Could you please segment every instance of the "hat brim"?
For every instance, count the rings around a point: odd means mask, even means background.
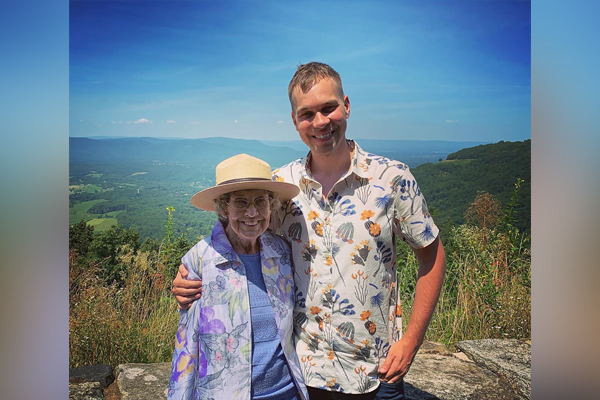
[[[190,201],[193,206],[202,210],[209,211],[216,211],[215,204],[213,200],[224,194],[242,190],[268,190],[276,193],[281,201],[284,202],[296,197],[300,191],[299,187],[291,183],[276,181],[259,180],[255,181],[249,181],[226,184],[211,187],[198,192],[192,196]]]

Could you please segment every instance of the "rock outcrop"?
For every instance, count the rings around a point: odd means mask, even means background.
[[[105,400],[105,399],[101,385],[97,382],[80,382],[78,383],[69,383],[69,400]]]
[[[531,399],[531,347],[529,343],[516,340],[502,340],[488,339],[460,342],[457,346],[460,352],[454,354],[439,343],[425,341],[405,378],[406,400],[494,400]],[[111,391],[109,396],[105,386],[100,385],[98,377],[94,382],[82,383],[70,382],[70,400],[141,400],[166,399],[171,363],[150,364],[120,364],[116,371],[116,383],[118,390]]]
[[[451,356],[445,356],[434,354],[427,354],[416,357],[405,379],[406,399],[423,400],[437,399],[450,400],[479,399],[496,400],[505,400],[514,399],[511,387],[500,378],[484,369],[479,368],[476,364]]]
[[[111,365],[91,365],[78,368],[69,369],[69,383],[94,382],[98,382],[103,389],[109,386],[115,379]]]
[[[515,340],[485,339],[483,340],[474,340],[458,342],[456,346],[479,366],[492,372],[497,375],[510,384],[517,398],[522,399],[531,399],[531,345],[527,342]]]
[[[104,391],[115,379],[112,367],[108,365],[91,365],[78,368],[69,369],[69,400],[105,400]]]
[[[122,400],[138,400],[161,399],[166,399],[171,366],[170,362],[166,363],[146,364],[122,364],[117,367],[117,381]]]

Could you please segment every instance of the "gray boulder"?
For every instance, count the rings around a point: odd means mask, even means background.
[[[531,346],[528,342],[512,339],[483,339],[481,340],[474,340],[464,341],[457,343],[456,347],[466,354],[479,366],[496,374],[510,384],[517,398],[522,399],[531,399]]]
[[[84,382],[80,383],[69,383],[69,400],[105,400],[103,393],[100,383],[96,382]]]
[[[98,382],[102,389],[106,388],[115,380],[112,367],[109,365],[90,365],[69,369],[69,383],[96,382]]]
[[[465,361],[453,356],[443,345],[437,343],[434,347],[431,341],[425,348],[423,352],[419,351],[408,373],[405,377],[405,392],[407,400],[474,400],[478,399],[495,400],[507,400],[515,398],[510,386],[500,378],[489,371],[479,368],[475,363]]]
[[[122,400],[138,400],[161,399],[166,399],[171,369],[171,362],[160,363],[146,364],[140,363],[120,364],[117,368],[117,381]]]

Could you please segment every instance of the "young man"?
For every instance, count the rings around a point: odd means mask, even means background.
[[[403,379],[424,339],[426,330],[438,299],[445,271],[445,254],[425,201],[414,178],[405,164],[365,152],[345,135],[350,111],[349,97],[344,94],[339,74],[326,64],[312,62],[299,66],[288,88],[293,123],[301,138],[310,150],[307,156],[273,171],[273,179],[297,184],[302,191],[272,219],[272,229],[291,243],[296,284],[295,330],[294,337],[311,399],[336,399],[344,397],[360,399],[404,399]],[[406,331],[402,336],[401,309],[396,282],[396,235],[410,245],[420,265],[411,317]],[[173,292],[182,308],[199,296],[200,283],[185,280],[186,270],[182,267],[174,282]]]

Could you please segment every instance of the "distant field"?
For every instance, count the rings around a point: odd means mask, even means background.
[[[99,178],[104,174],[100,173],[92,173],[85,175],[93,178]]]
[[[70,192],[78,192],[95,193],[102,192],[102,187],[92,184],[85,184],[83,185],[70,185],[69,188]]]
[[[87,220],[94,216],[87,212],[90,208],[96,204],[108,201],[104,199],[99,199],[97,200],[93,200],[80,203],[76,204],[69,209],[69,225],[76,223],[82,219]]]
[[[147,174],[147,172],[134,172],[136,173],[132,173],[131,176],[142,175]]]
[[[95,218],[87,222],[87,224],[93,226],[95,232],[101,232],[105,230],[108,230],[111,226],[115,226],[118,225],[117,218]]]

